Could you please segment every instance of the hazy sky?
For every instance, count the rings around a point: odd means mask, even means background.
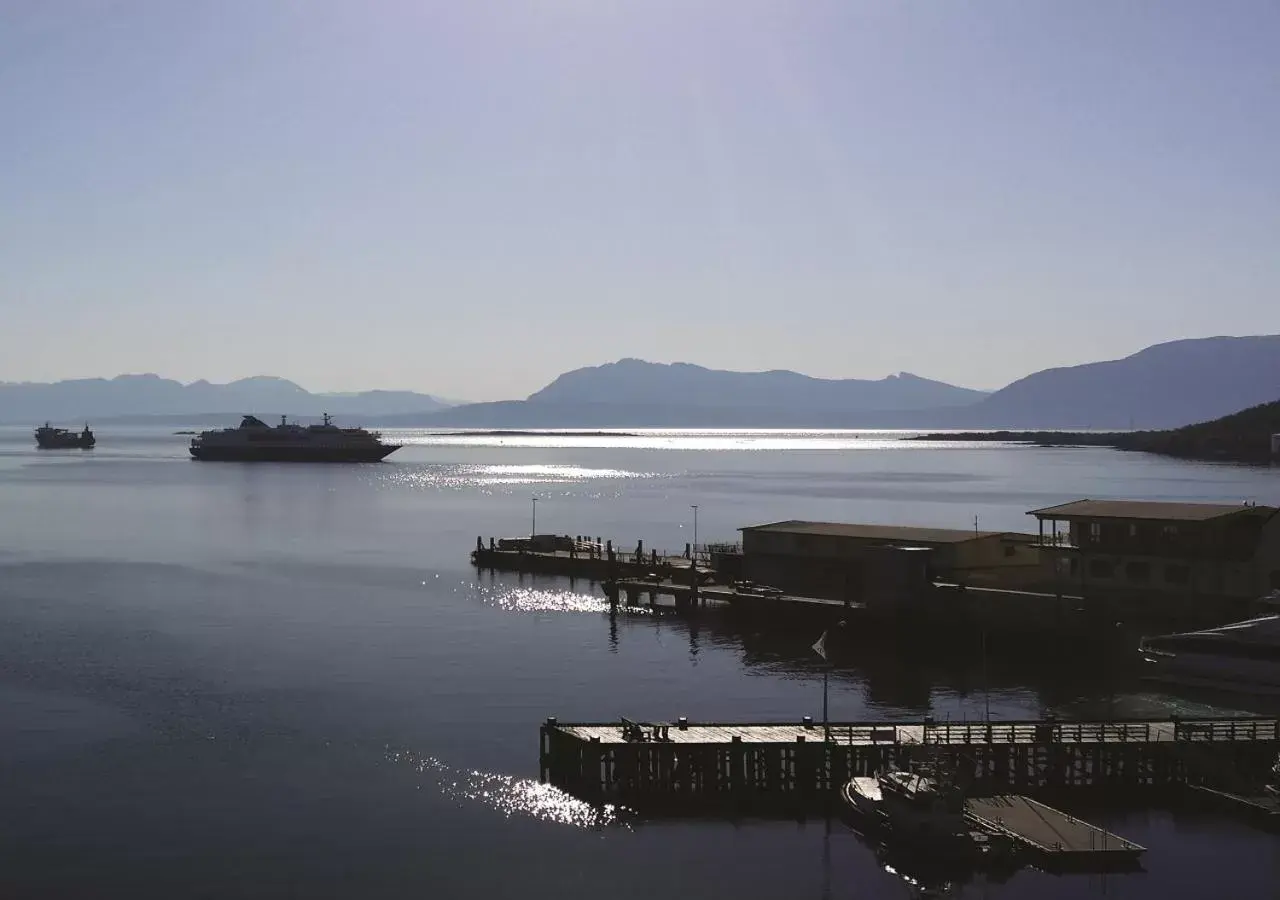
[[[884,0],[671,0],[394,0],[157,0],[150,2],[3,0],[0,16],[0,380],[38,380],[149,371],[185,380],[279,374],[315,390],[410,388],[477,400],[526,395],[563,370],[630,356],[741,369],[790,368],[821,376],[879,377],[901,369],[974,387],[995,387],[1035,369],[1121,355],[1175,337],[1280,332],[1280,3],[1159,0]]]

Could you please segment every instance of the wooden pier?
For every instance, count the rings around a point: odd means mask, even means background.
[[[614,606],[663,608],[658,598],[671,598],[668,608],[680,613],[690,613],[710,607],[763,616],[777,623],[785,619],[829,625],[855,615],[863,626],[899,627],[904,619],[950,635],[956,628],[979,628],[985,631],[1060,635],[1069,632],[1084,640],[1096,640],[1100,632],[1094,618],[1085,613],[1077,596],[935,582],[907,605],[873,608],[864,600],[797,595],[735,580],[716,566],[717,553],[727,545],[690,546],[677,555],[646,549],[642,540],[631,550],[617,549],[612,541],[566,536],[541,535],[529,538],[477,540],[470,559],[477,568],[576,579],[599,585]]]
[[[641,540],[631,552],[615,549],[612,542],[586,538],[540,535],[527,539],[490,539],[487,545],[479,537],[471,554],[472,565],[484,569],[568,577],[602,583],[628,579],[640,579],[649,585],[678,578],[687,588],[691,577],[705,570],[696,567],[692,547],[682,556],[646,548]]]
[[[975,826],[988,833],[1006,837],[1033,854],[1039,864],[1049,868],[1060,869],[1087,866],[1091,868],[1134,866],[1145,848],[1124,838],[1028,797],[1020,795],[997,795],[966,800],[966,818]]]
[[[973,794],[1054,793],[1092,787],[1113,791],[1165,789],[1212,782],[1219,771],[1265,772],[1280,751],[1280,721],[1268,717],[1183,720],[1134,720],[1099,722],[1019,721],[985,723],[863,722],[832,724],[826,729],[808,719],[793,723],[747,724],[670,722],[567,724],[549,718],[540,729],[540,771],[542,780],[584,799],[644,809],[690,810],[699,808],[781,806],[797,812],[821,810],[849,778],[910,765],[913,759],[940,757],[969,778]]]

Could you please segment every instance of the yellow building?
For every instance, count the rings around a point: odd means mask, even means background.
[[[933,580],[1011,586],[1039,579],[1042,573],[1036,535],[1001,532],[868,524],[812,522],[791,520],[742,528],[743,573],[747,579],[802,595],[842,599],[865,600],[868,594],[929,585]]]

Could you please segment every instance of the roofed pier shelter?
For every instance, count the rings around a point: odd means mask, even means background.
[[[1036,535],[1001,532],[863,524],[790,521],[742,527],[742,574],[746,579],[779,588],[790,594],[875,604],[879,601],[896,603],[925,595],[935,579],[1007,586],[1042,578]]]
[[[1255,613],[1257,599],[1280,585],[1280,510],[1270,506],[1111,500],[1083,500],[1031,511],[1037,519],[1046,581],[1060,589],[1091,598],[1107,598],[1119,611],[1164,612],[1177,619],[1200,618],[1218,622]]]

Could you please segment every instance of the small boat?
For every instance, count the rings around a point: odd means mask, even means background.
[[[91,449],[97,444],[93,433],[86,423],[82,432],[78,433],[66,429],[52,427],[47,421],[44,426],[37,428],[35,432],[35,439],[39,448],[44,449]]]
[[[1280,695],[1280,614],[1268,614],[1211,629],[1143,638],[1138,645],[1145,663],[1142,678],[1258,696]]]
[[[884,834],[887,840],[899,847],[912,846],[934,857],[977,865],[1000,855],[1000,842],[983,832],[972,827],[967,820],[963,792],[948,779],[940,776],[911,771],[895,770],[872,777],[854,777],[840,791],[841,802],[863,830]]]

